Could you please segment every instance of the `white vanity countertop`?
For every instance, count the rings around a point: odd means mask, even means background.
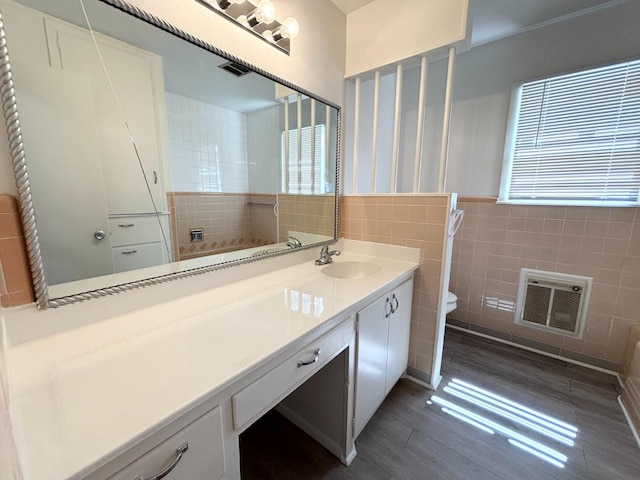
[[[381,256],[372,256],[377,247],[361,242],[343,242],[349,251],[334,259],[336,263],[357,260],[375,263],[382,267],[380,272],[359,280],[339,280],[322,275],[319,267],[308,261],[300,264],[71,330],[20,344],[9,349],[7,361],[17,441],[26,480],[50,480],[78,478],[121,453],[124,449],[223,389],[334,318],[418,267],[418,250],[382,246]],[[33,312],[44,317],[47,312]]]

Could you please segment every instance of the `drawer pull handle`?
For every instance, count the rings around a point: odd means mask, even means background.
[[[387,296],[385,303],[385,308],[384,306],[385,314],[385,318],[387,318],[394,312],[392,303],[388,297]],[[388,311],[387,310],[387,305],[390,307]]]
[[[139,476],[134,480],[160,480],[168,475],[178,464],[181,460],[184,454],[188,449],[188,443],[185,443],[177,449],[177,455],[170,465],[169,465],[163,470],[157,474],[153,476],[144,478]]]
[[[308,361],[298,361],[297,366],[299,368],[303,366],[312,365],[310,364],[316,363],[319,359],[320,352],[320,348],[316,348],[314,352],[314,357],[312,360]]]
[[[123,255],[131,255],[137,253],[137,250],[127,250],[120,253]]]
[[[134,227],[135,224],[134,223],[131,223],[127,224],[118,224],[118,227],[123,228],[127,228]]]

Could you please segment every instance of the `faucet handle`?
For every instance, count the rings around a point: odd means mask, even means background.
[[[285,244],[289,247],[292,248],[302,247],[302,244],[300,240],[295,237],[291,235],[288,236],[289,241]]]

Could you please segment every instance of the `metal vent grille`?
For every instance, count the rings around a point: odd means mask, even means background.
[[[572,332],[575,332],[579,312],[581,296],[581,289],[573,291],[556,290],[550,313],[549,326]],[[575,288],[578,289],[577,285]]]
[[[251,69],[240,64],[233,62],[229,61],[229,62],[219,65],[219,69],[220,68],[229,72],[238,77],[246,75],[252,71]]]
[[[523,269],[520,276],[520,289],[516,314],[516,323],[540,328],[558,333],[581,336],[582,328],[586,314],[586,307],[592,279],[573,275],[564,275],[552,272],[545,272]]]
[[[551,289],[544,287],[533,285],[529,285],[526,291],[526,296],[523,316],[523,320],[529,322],[546,325],[547,321],[547,314],[550,303],[551,293]]]

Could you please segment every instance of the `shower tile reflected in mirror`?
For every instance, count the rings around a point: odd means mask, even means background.
[[[272,207],[263,207],[262,204],[273,205],[276,200],[275,195],[257,195],[236,193],[178,192],[169,192],[169,205],[175,205],[175,209],[171,211],[172,230],[177,238],[177,260],[184,260],[208,255],[225,253],[236,250],[245,249],[276,243],[277,220]],[[190,231],[195,228],[203,229],[203,241],[191,242]]]
[[[172,188],[174,192],[248,192],[248,187],[246,122],[244,113],[199,101],[179,94],[167,92],[166,97]]]

